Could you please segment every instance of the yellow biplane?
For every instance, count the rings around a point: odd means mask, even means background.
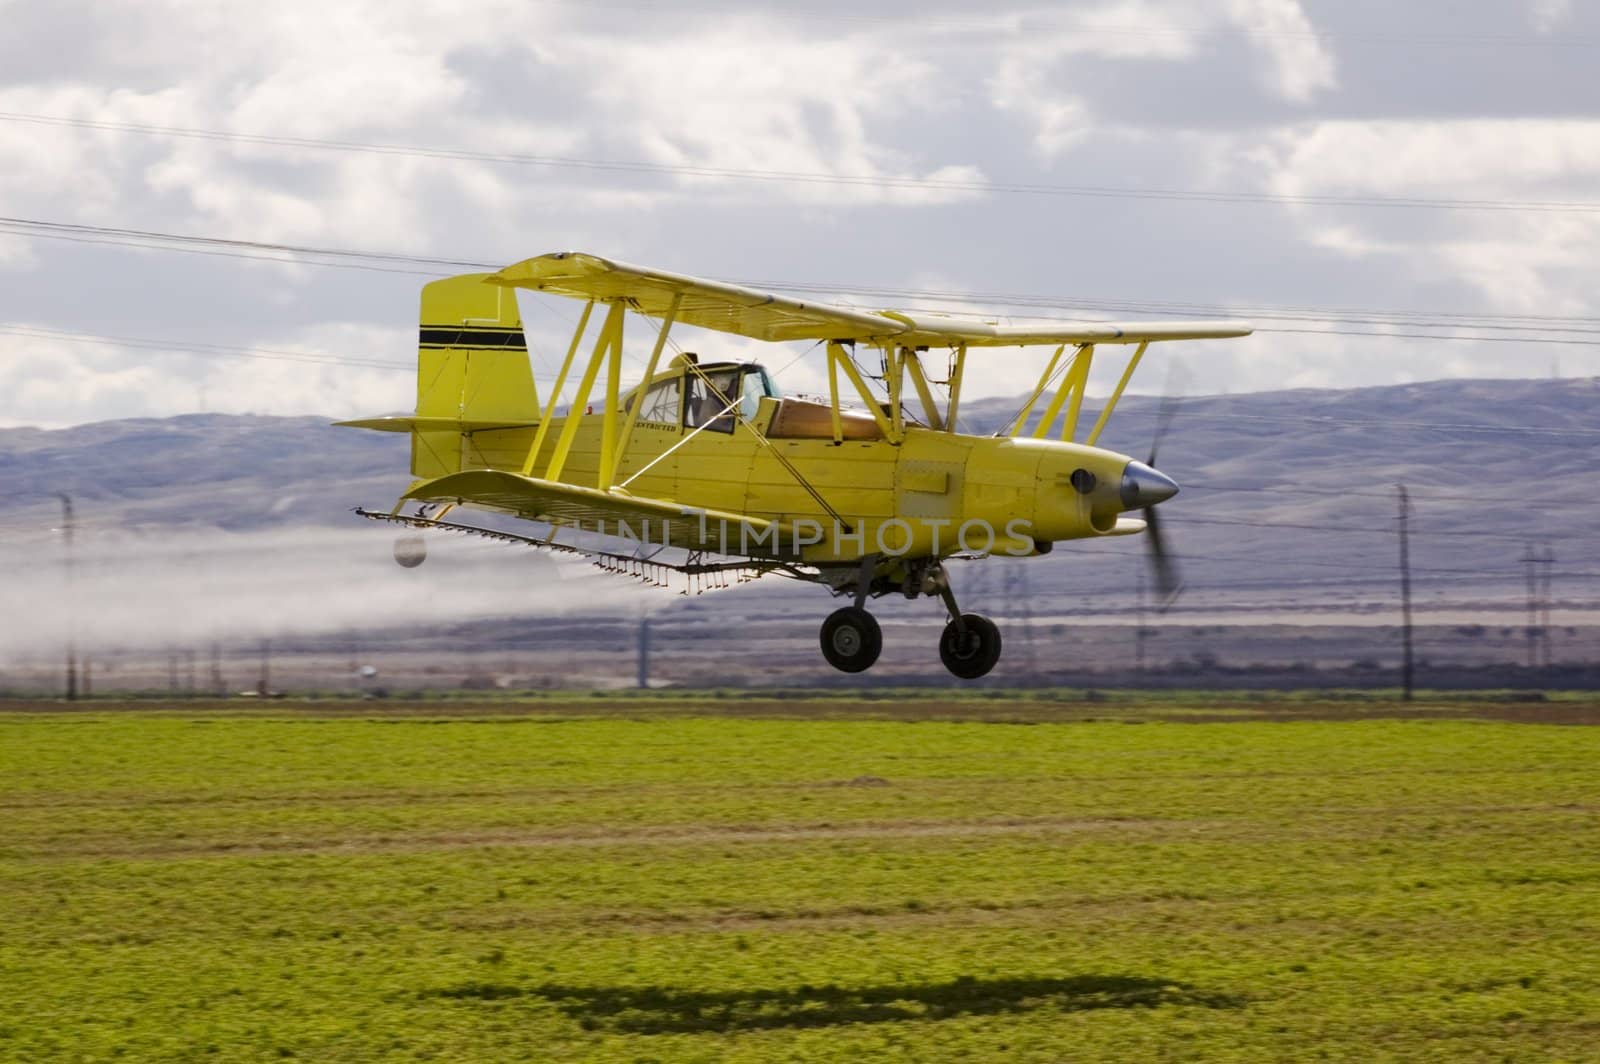
[[[939,655],[954,675],[972,679],[990,672],[1001,654],[1001,635],[992,620],[959,610],[944,564],[951,557],[1037,556],[1065,540],[1147,533],[1159,589],[1170,594],[1177,578],[1160,538],[1154,507],[1179,489],[1150,463],[1095,446],[1149,344],[1161,341],[1245,336],[1251,327],[1235,322],[1013,326],[924,312],[868,311],[822,305],[571,252],[530,258],[493,274],[470,274],[429,283],[422,290],[416,414],[343,422],[353,427],[411,433],[413,484],[390,512],[358,510],[365,517],[422,529],[460,530],[585,555],[604,567],[663,583],[681,577],[689,589],[775,573],[821,584],[853,603],[832,613],[821,627],[821,652],[836,669],[856,673],[871,666],[881,650],[881,631],[866,602],[884,594],[939,596],[948,614]],[[769,342],[809,341],[826,352],[827,396],[784,396],[766,368],[755,362],[705,361],[690,353],[667,354],[673,327],[682,324]],[[1005,433],[984,437],[958,431],[963,383],[992,348],[1055,347],[1036,385]],[[541,407],[514,292],[519,289],[576,298],[585,304],[566,356]],[[1116,388],[1080,440],[1080,413],[1097,346],[1134,345]],[[642,381],[623,390],[623,325],[629,313],[658,322]],[[443,520],[457,506],[493,511],[549,526],[535,536]],[[425,552],[414,533],[395,546],[401,565],[417,565]],[[582,345],[597,308],[604,318],[585,358]],[[575,374],[578,382],[564,413],[557,401]],[[864,348],[877,356],[864,372],[857,359]]]

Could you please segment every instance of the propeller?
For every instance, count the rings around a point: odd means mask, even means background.
[[[1171,606],[1181,591],[1182,585],[1176,560],[1169,552],[1155,506],[1144,508],[1143,518],[1146,523],[1145,535],[1152,578],[1157,597],[1157,610],[1163,612]]]
[[[1157,610],[1162,613],[1173,604],[1182,589],[1182,583],[1176,558],[1170,551],[1155,504],[1143,507],[1142,516],[1147,525],[1145,535],[1148,551],[1148,560],[1157,597]],[[1155,470],[1159,449],[1174,419],[1179,401],[1177,391],[1173,385],[1173,374],[1169,373],[1167,388],[1160,405],[1151,447],[1146,465]]]

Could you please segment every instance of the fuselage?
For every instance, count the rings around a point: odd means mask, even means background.
[[[1131,459],[1112,451],[1049,439],[973,436],[908,425],[898,445],[882,437],[870,415],[852,414],[837,442],[827,405],[777,397],[766,374],[751,364],[668,370],[625,397],[628,410],[641,391],[645,400],[617,469],[616,487],[633,495],[775,522],[783,531],[782,552],[821,566],[852,563],[866,554],[933,559],[961,552],[1027,555],[1048,551],[1055,542],[1138,530],[1118,517],[1127,507],[1119,490]],[[604,416],[598,411],[555,418],[529,472],[547,478],[557,439],[570,416],[580,418],[570,452],[556,480],[587,488],[598,484]],[[474,432],[462,440],[461,469],[522,470],[535,434],[532,426]],[[773,547],[733,528],[721,533],[719,554],[771,554]],[[734,399],[709,403],[702,386],[709,378]]]

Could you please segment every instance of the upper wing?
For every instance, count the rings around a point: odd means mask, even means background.
[[[633,266],[580,252],[546,254],[505,268],[490,279],[497,283],[586,299],[626,299],[634,311],[659,318],[666,315],[675,296],[682,295],[677,322],[766,341],[851,339],[893,335],[904,328],[894,320],[868,313],[808,303],[727,284]]]
[[[1151,341],[1237,337],[1251,334],[1251,326],[1241,322],[1081,323],[1056,327],[1006,326],[994,322],[925,315],[919,319],[894,311],[871,312],[812,303],[728,284],[634,266],[582,253],[570,252],[538,256],[508,267],[488,278],[494,283],[592,300],[626,299],[633,310],[648,316],[665,317],[675,297],[682,296],[676,320],[686,324],[767,341],[812,340],[857,341],[891,341],[911,346],[1016,346],[1071,343],[1127,344]]]
[[[1236,321],[1188,321],[1132,323],[1092,322],[1065,324],[1058,326],[1009,326],[990,322],[928,316],[918,319],[891,311],[884,313],[904,323],[907,330],[896,337],[898,342],[911,346],[948,346],[960,343],[972,347],[984,347],[1077,344],[1127,344],[1178,340],[1234,338],[1250,335],[1254,328],[1248,323]]]

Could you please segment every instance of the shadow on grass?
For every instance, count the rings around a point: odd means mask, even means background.
[[[958,1016],[1020,1013],[1040,1009],[1066,1011],[1187,1005],[1211,1008],[1237,1008],[1243,1002],[1228,995],[1201,992],[1181,984],[1135,976],[1087,975],[1067,978],[979,979],[965,976],[948,982],[846,988],[832,985],[783,990],[695,991],[661,987],[618,988],[552,984],[525,986],[473,982],[428,992],[428,996],[468,1000],[541,999],[550,1002],[586,1029],[633,1033],[732,1032],[761,1029],[813,1027],[906,1020],[939,1020]]]

